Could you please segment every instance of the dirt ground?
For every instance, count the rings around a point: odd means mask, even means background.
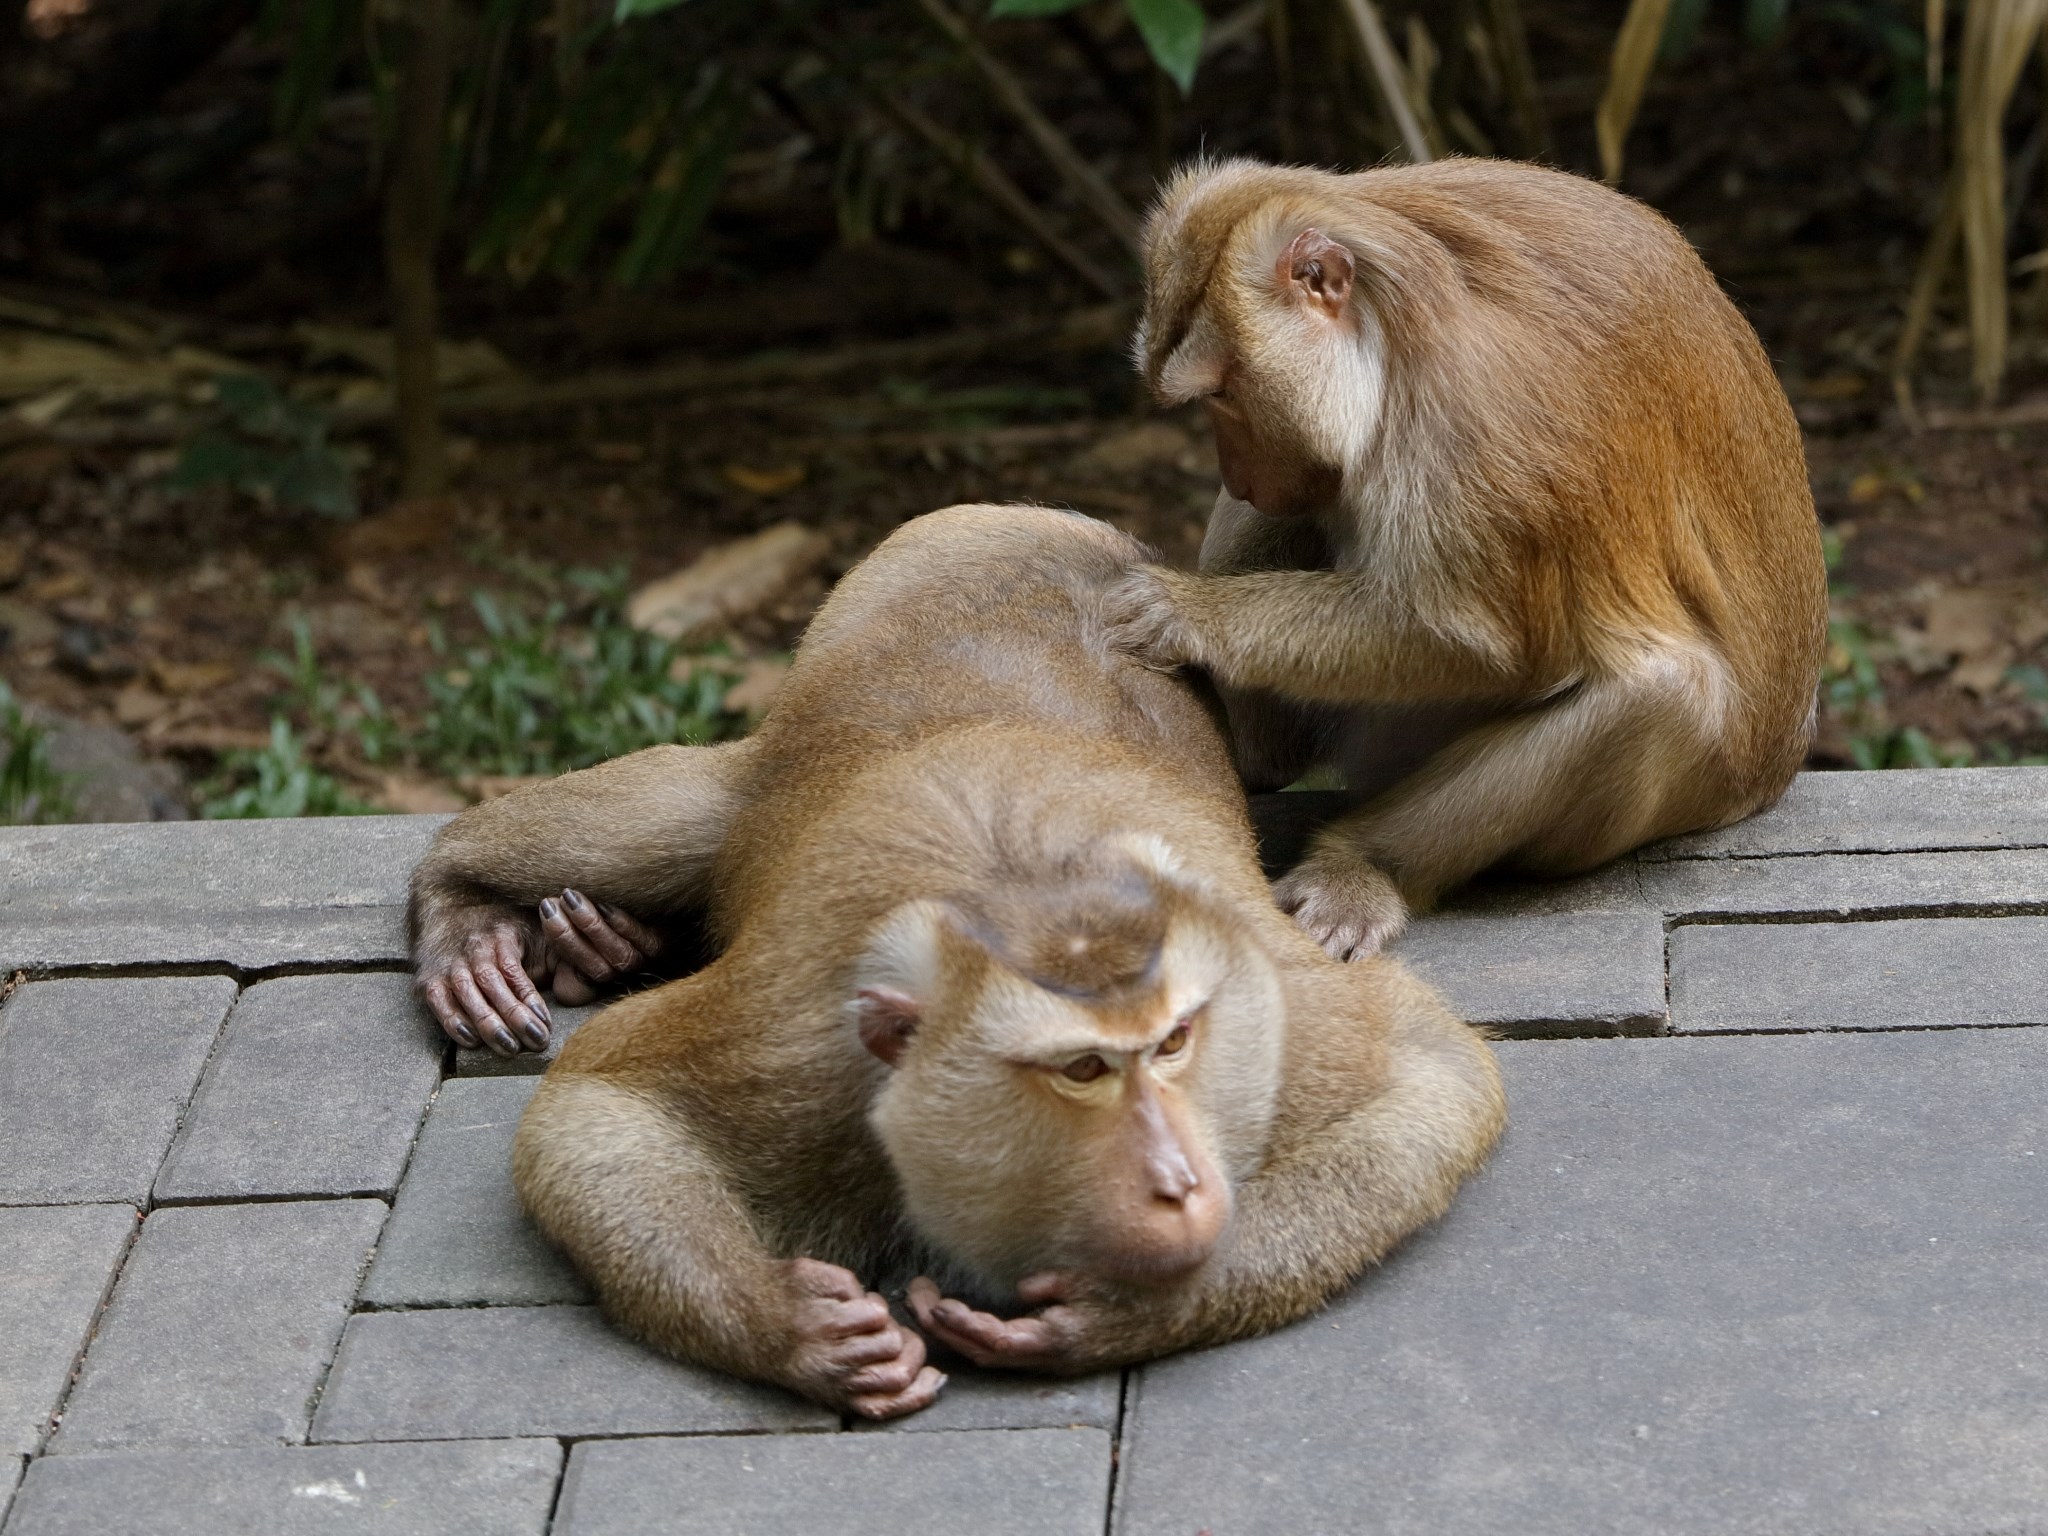
[[[267,509],[218,491],[174,498],[161,482],[175,455],[162,442],[91,446],[0,421],[0,676],[20,697],[131,732],[147,754],[200,775],[224,748],[259,746],[282,681],[262,658],[288,648],[291,620],[302,617],[332,675],[368,683],[399,713],[421,706],[431,624],[467,633],[474,589],[537,591],[566,568],[628,566],[635,584],[666,574],[713,544],[791,518],[824,531],[832,552],[821,574],[736,630],[742,653],[786,649],[831,579],[906,516],[957,501],[1031,499],[1097,512],[1190,563],[1216,486],[1213,453],[1199,420],[1151,410],[1117,348],[982,357],[896,377],[885,367],[785,385],[452,422],[458,471],[452,494],[429,503],[394,500],[387,443],[356,438],[365,516],[352,524]],[[1935,326],[1921,396],[1965,424],[1911,431],[1893,403],[1887,362],[1934,192],[1928,135],[1872,106],[1884,82],[1817,68],[1824,35],[1769,56],[1718,45],[1660,79],[1644,112],[1626,186],[1676,217],[1765,338],[1805,427],[1816,504],[1838,543],[1836,671],[1874,668],[1852,703],[1829,705],[1814,761],[1837,767],[1910,727],[1941,760],[2005,761],[2048,753],[2048,425],[2048,341],[2042,293],[2022,286],[2004,417],[1973,416],[1961,388],[1964,339],[1951,305]],[[452,288],[447,330],[486,339],[530,377],[782,348],[846,347],[988,325],[1047,304],[1080,305],[1020,254],[962,249],[912,221],[883,242],[842,246],[792,212],[819,194],[787,179],[765,192],[738,174],[714,230],[720,258],[653,298]],[[46,218],[64,250],[0,250],[0,300],[84,293],[206,316],[202,334],[250,357],[298,355],[288,330],[301,317],[377,325],[376,261],[360,245],[364,208],[323,180],[322,141],[290,162],[258,156],[203,207],[172,211],[101,189]],[[1606,24],[1560,5],[1532,22],[1567,164],[1582,162]],[[338,115],[329,139],[362,132]]]

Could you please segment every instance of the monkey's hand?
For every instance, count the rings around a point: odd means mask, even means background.
[[[1103,609],[1110,646],[1155,669],[1165,671],[1181,665],[1203,663],[1199,636],[1186,617],[1186,603],[1182,587],[1189,577],[1158,567],[1139,566],[1106,592]]]
[[[1402,931],[1407,921],[1407,907],[1393,881],[1384,872],[1361,860],[1331,860],[1313,855],[1273,886],[1275,902],[1333,957],[1343,962],[1372,956]]]
[[[471,906],[438,913],[415,947],[416,988],[446,1033],[462,1047],[485,1046],[499,1055],[514,1056],[521,1048],[544,1049],[550,1037],[550,1014],[529,974],[528,957],[541,949],[542,940],[534,924],[516,909],[505,906]]]
[[[564,889],[559,898],[544,899],[537,910],[545,943],[541,957],[542,975],[552,974],[551,989],[557,1000],[574,1006],[591,1001],[600,985],[644,968],[662,948],[661,936],[616,907],[592,901],[573,889]]]
[[[1024,1316],[1005,1320],[943,1295],[935,1283],[924,1276],[912,1281],[907,1298],[913,1314],[926,1331],[977,1366],[1067,1375],[1079,1374],[1122,1359],[1147,1353],[1142,1340],[1157,1317],[1150,1308],[1137,1307],[1069,1272],[1046,1271],[1025,1278],[1018,1286],[1019,1300],[1038,1310]]]
[[[925,1362],[925,1343],[917,1333],[893,1322],[886,1299],[864,1289],[856,1275],[840,1266],[800,1257],[784,1264],[784,1277],[793,1299],[791,1352],[780,1378],[792,1389],[826,1406],[881,1421],[920,1411],[934,1401],[947,1378]]]

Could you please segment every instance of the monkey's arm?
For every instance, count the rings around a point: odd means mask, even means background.
[[[672,1356],[755,1380],[777,1383],[833,1408],[881,1420],[928,1406],[944,1383],[917,1334],[892,1322],[886,1301],[846,1269],[807,1258],[777,1260],[762,1243],[741,1199],[674,1104],[654,1084],[627,1081],[625,1072],[564,1072],[558,1067],[543,1078],[521,1122],[514,1149],[514,1181],[526,1210],[592,1281],[610,1319]],[[671,1006],[715,1006],[714,994]],[[645,1041],[632,1043],[631,1055],[650,1054]]]
[[[1517,701],[1542,691],[1524,677],[1521,663],[1500,635],[1476,623],[1462,631],[1429,626],[1406,604],[1391,601],[1375,578],[1356,572],[1286,570],[1203,576],[1146,566],[1132,573],[1108,597],[1111,643],[1156,666],[1198,665],[1226,687],[1267,689],[1298,699],[1334,704],[1395,704],[1458,701]]]
[[[574,1002],[588,996],[587,985],[645,964],[659,940],[634,919],[676,913],[702,903],[724,835],[744,802],[754,745],[744,741],[715,747],[661,746],[525,788],[466,811],[444,828],[412,877],[408,921],[417,985],[447,1032],[465,1046],[481,1042],[505,1053],[518,1049],[512,1030],[536,1050],[548,1039],[547,1011],[528,974],[555,971],[557,995]]]

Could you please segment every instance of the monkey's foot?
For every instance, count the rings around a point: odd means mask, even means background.
[[[1339,867],[1312,858],[1274,884],[1275,902],[1334,958],[1346,961],[1371,957],[1401,932],[1407,922],[1408,909],[1393,881],[1381,871],[1363,862],[1348,862]]]
[[[785,1273],[796,1300],[793,1322],[795,1342],[785,1381],[796,1390],[822,1404],[878,1421],[903,1416],[931,1405],[947,1377],[925,1362],[925,1343],[916,1332],[896,1324],[882,1295],[865,1291],[855,1274],[841,1267],[801,1257],[787,1263]]]
[[[550,1036],[550,1014],[523,962],[528,930],[516,916],[492,916],[479,911],[474,930],[449,953],[421,960],[416,980],[418,991],[445,1031],[458,1044],[471,1049],[481,1045],[502,1056],[516,1055],[523,1046],[536,1050],[545,1048]]]
[[[1091,1330],[1085,1308],[1074,1299],[1072,1281],[1063,1274],[1048,1272],[1026,1278],[1019,1286],[1020,1299],[1041,1309],[1029,1315],[1006,1320],[974,1309],[959,1300],[944,1297],[935,1283],[924,1276],[913,1281],[906,1298],[921,1327],[976,1366],[1068,1374],[1084,1369],[1092,1362],[1083,1355],[1083,1341]]]
[[[589,1002],[602,984],[645,967],[663,945],[659,935],[616,907],[592,901],[574,889],[564,889],[560,897],[542,900],[538,910],[548,952],[542,971],[552,970],[551,988],[557,1000],[573,1005]]]

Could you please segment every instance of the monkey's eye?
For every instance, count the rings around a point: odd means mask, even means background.
[[[1190,1034],[1190,1023],[1183,1019],[1156,1047],[1155,1054],[1160,1057],[1169,1057],[1179,1054],[1187,1045]]]
[[[1076,1083],[1085,1083],[1095,1081],[1111,1070],[1108,1064],[1100,1055],[1091,1053],[1075,1059],[1061,1069],[1063,1076]]]

